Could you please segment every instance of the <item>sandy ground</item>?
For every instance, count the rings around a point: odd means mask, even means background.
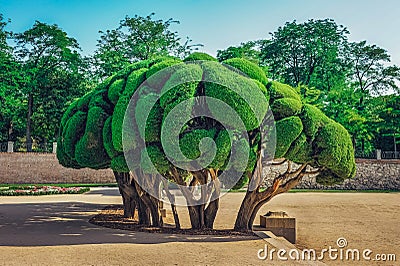
[[[109,204],[119,204],[121,200],[116,189],[96,189],[84,195],[26,197],[0,197],[0,265],[189,265],[283,265],[278,259],[261,261],[257,257],[257,250],[264,248],[266,241],[253,237],[245,237],[232,238],[220,236],[189,236],[145,233],[116,230],[94,226],[86,221],[98,210]],[[341,237],[346,238],[348,245],[344,249],[372,249],[372,257],[379,253],[396,254],[397,262],[384,262],[370,261],[367,265],[400,265],[399,215],[400,211],[400,193],[288,193],[276,197],[259,212],[263,213],[270,211],[284,211],[296,218],[298,247],[303,248],[312,248],[319,251],[330,246],[337,249],[336,240]],[[221,205],[215,224],[216,228],[232,228],[237,210],[243,197],[243,193],[229,193],[222,198]],[[351,262],[325,259],[327,265],[366,265],[366,261]],[[182,224],[187,226],[189,221],[183,208],[179,209]],[[297,265],[298,262],[290,261],[284,265]]]

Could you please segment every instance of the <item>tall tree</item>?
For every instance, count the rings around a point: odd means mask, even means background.
[[[259,63],[260,50],[259,52],[261,41],[249,41],[247,42],[242,43],[238,46],[231,46],[224,50],[218,50],[217,53],[217,59],[221,62],[228,59],[235,58],[244,58],[253,62],[258,63]]]
[[[97,45],[97,49],[94,56],[95,61],[98,68],[98,74],[100,78],[108,76],[122,69],[126,66],[137,61],[149,59],[158,56],[174,55],[175,56],[184,57],[189,54],[192,50],[196,50],[201,45],[197,44],[191,45],[191,41],[188,37],[183,43],[181,38],[176,31],[172,31],[171,26],[180,22],[172,19],[164,20],[157,20],[153,18],[154,12],[145,17],[136,15],[133,17],[126,16],[125,19],[121,20],[118,28],[112,30],[100,31],[101,35]]]
[[[358,108],[363,108],[365,99],[371,95],[375,95],[392,91],[400,91],[396,81],[400,81],[400,67],[393,65],[384,65],[390,62],[390,56],[386,50],[375,45],[368,45],[365,40],[357,43],[351,43],[349,47],[349,53],[353,70],[351,73],[355,92],[360,92],[359,104]]]
[[[54,97],[54,91],[49,89],[49,86],[54,86],[59,90],[67,90],[66,94],[68,98],[63,98],[62,104],[74,97],[82,95],[82,93],[77,94],[69,90],[77,84],[62,84],[58,80],[59,76],[58,73],[62,72],[68,76],[65,80],[72,81],[69,79],[77,76],[81,69],[82,59],[78,52],[79,46],[76,40],[70,37],[61,29],[56,25],[50,25],[36,21],[33,27],[22,33],[15,34],[16,46],[15,54],[22,65],[24,73],[27,80],[25,84],[24,92],[27,98],[26,140],[27,150],[32,151],[32,118],[38,107],[44,104],[47,99]],[[49,97],[42,97],[45,95]]]
[[[323,20],[310,20],[304,23],[299,24],[295,21],[286,23],[283,27],[279,27],[278,30],[271,34],[271,39],[263,42],[260,55],[262,63],[269,66],[270,76],[274,79],[283,81],[294,86],[301,84],[313,86],[318,85],[317,89],[324,90],[330,88],[320,88],[319,85],[332,87],[337,75],[341,73],[339,61],[343,47],[346,43],[348,32],[344,26],[338,25],[331,19],[325,19]],[[315,80],[321,80],[322,78],[326,82],[315,82]]]
[[[11,36],[13,34],[5,29],[10,20],[4,22],[2,14],[0,14],[0,141],[11,140],[15,138],[20,132],[22,122],[21,117],[21,113],[23,109],[22,102],[22,95],[20,86],[23,82],[23,76],[20,72],[20,66],[14,59],[12,54],[13,50],[11,46],[6,42]]]

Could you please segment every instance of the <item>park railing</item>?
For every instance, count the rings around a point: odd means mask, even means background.
[[[27,147],[26,143],[9,141],[7,142],[0,142],[0,152],[27,152]],[[31,152],[44,153],[56,153],[57,145],[56,141],[53,143],[33,143]]]
[[[400,159],[400,152],[398,151],[382,151],[382,159]]]
[[[379,149],[376,150],[368,153],[362,152],[359,151],[355,153],[355,157],[357,158],[364,159],[375,159],[379,160],[383,159],[387,160],[388,159],[393,159],[397,160],[400,159],[400,152],[398,151],[383,151]]]

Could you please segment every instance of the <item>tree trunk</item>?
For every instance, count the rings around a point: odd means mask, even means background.
[[[189,206],[187,206],[189,214],[191,225],[192,229],[201,229],[205,227],[204,222],[204,212],[201,210],[205,207],[204,206],[202,203],[201,205]]]
[[[165,191],[171,205],[171,207],[174,218],[175,225],[176,229],[180,229],[181,228],[180,225],[179,217],[177,211],[175,203],[175,196],[171,193],[169,189],[167,180],[164,178],[162,178]]]
[[[205,215],[204,213],[205,221],[205,227],[209,229],[213,229],[213,225],[219,208],[219,198],[214,199],[216,200],[211,201],[205,210]]]
[[[33,110],[33,94],[31,93],[29,93],[28,98],[28,110],[27,115],[26,134],[26,146],[27,152],[31,152],[32,150],[32,146],[31,127],[31,118]]]
[[[114,170],[114,175],[116,179],[119,189],[121,195],[123,200],[124,212],[124,217],[129,218],[134,218],[135,209],[138,201],[139,201],[137,192],[135,187],[130,183],[132,182],[131,178],[130,173],[123,173],[115,172]]]
[[[138,215],[139,225],[149,226],[150,224],[150,210],[141,198],[139,196],[138,205]]]
[[[144,206],[148,209],[148,213],[150,213],[151,217],[151,225],[154,226],[158,227],[162,226],[162,219],[160,214],[159,205],[159,200],[150,195],[145,191],[142,188],[137,182],[137,181],[133,179],[134,183],[140,199],[144,204],[143,206]],[[135,174],[139,174],[141,173],[137,173]]]
[[[257,204],[257,194],[256,190],[252,190],[254,191],[247,191],[247,192],[243,200],[236,219],[234,229],[236,231],[251,231],[252,229],[252,223],[250,226],[249,223],[254,209]]]

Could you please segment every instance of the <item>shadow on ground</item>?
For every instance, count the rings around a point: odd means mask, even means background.
[[[96,204],[77,202],[55,202],[53,203],[42,203],[0,204],[0,246],[50,246],[65,245],[119,243],[148,244],[155,244],[173,242],[225,242],[244,241],[258,238],[251,236],[208,236],[152,233],[136,232],[99,227],[91,224],[87,221],[101,209],[106,206],[102,204]]]

